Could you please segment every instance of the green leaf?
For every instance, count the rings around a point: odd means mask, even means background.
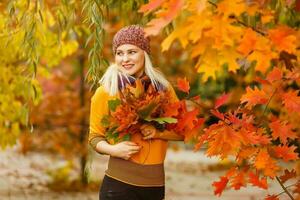
[[[159,124],[172,123],[177,123],[177,119],[176,118],[168,117],[163,117],[159,118],[146,118],[145,120],[149,122],[154,121],[158,122]]]
[[[157,103],[153,101],[153,102],[150,103],[142,108],[143,109],[138,110],[138,114],[140,118],[145,119],[150,117],[150,116],[155,110],[158,106],[158,104]]]
[[[108,115],[104,115],[101,120],[101,125],[106,128],[109,127],[110,123],[110,116]]]
[[[121,104],[121,103],[120,99],[117,99],[113,100],[109,100],[108,103],[109,110],[114,112],[116,110],[117,106]]]
[[[124,140],[122,141],[130,141],[131,140],[131,136],[129,132],[128,134],[124,135],[122,139]]]

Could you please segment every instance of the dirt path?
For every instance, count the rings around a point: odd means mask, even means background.
[[[223,171],[212,171],[209,166],[215,166],[219,160],[206,158],[201,152],[194,153],[189,151],[181,151],[177,152],[170,150],[168,152],[165,164],[166,172],[166,199],[169,200],[230,200],[234,199],[249,200],[254,200],[263,199],[268,192],[273,193],[277,193],[282,190],[276,182],[272,182],[268,191],[253,187],[249,187],[236,191],[232,190],[224,191],[221,197],[214,196],[211,184],[214,181],[219,179],[217,178],[225,172]],[[99,195],[95,192],[84,193],[80,192],[74,192],[70,193],[64,192],[59,193],[50,191],[45,185],[52,179],[48,174],[50,169],[55,169],[66,164],[61,158],[50,155],[31,153],[26,156],[21,155],[17,153],[16,148],[14,148],[0,153],[0,200],[55,200],[59,199],[64,200],[97,200]],[[92,166],[92,177],[102,178],[106,167],[108,156],[97,156]],[[76,171],[70,172],[71,176],[76,176]],[[280,200],[289,199],[285,196],[281,196]]]

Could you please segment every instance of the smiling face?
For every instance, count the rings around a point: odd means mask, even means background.
[[[134,45],[128,44],[123,44],[125,45],[121,45],[116,49],[115,60],[115,61],[119,68],[122,72],[132,76],[139,77],[143,74],[144,70],[144,54],[143,50],[138,47]]]

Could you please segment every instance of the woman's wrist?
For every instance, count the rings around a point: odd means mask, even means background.
[[[110,144],[106,141],[101,141],[97,143],[96,148],[97,152],[98,152],[102,154],[113,155],[115,151],[113,145]]]

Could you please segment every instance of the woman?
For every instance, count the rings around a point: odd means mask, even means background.
[[[167,147],[167,140],[183,140],[182,136],[166,130],[162,131],[157,130],[154,126],[147,124],[142,125],[139,134],[132,134],[130,141],[125,141],[114,144],[110,144],[105,137],[105,128],[100,125],[101,118],[108,113],[108,101],[119,97],[120,90],[128,84],[132,84],[136,79],[149,80],[155,90],[168,90],[172,94],[170,102],[178,101],[176,95],[170,84],[158,70],[153,68],[149,57],[150,51],[150,40],[145,36],[142,26],[134,25],[123,28],[116,33],[113,40],[113,50],[115,57],[115,64],[110,65],[100,81],[100,86],[96,91],[91,101],[90,125],[89,142],[97,153],[110,155],[108,166],[102,184],[99,196],[101,200],[115,199],[122,200],[147,200],[160,200],[164,199],[165,188],[164,187],[164,167],[163,163],[165,158]]]

